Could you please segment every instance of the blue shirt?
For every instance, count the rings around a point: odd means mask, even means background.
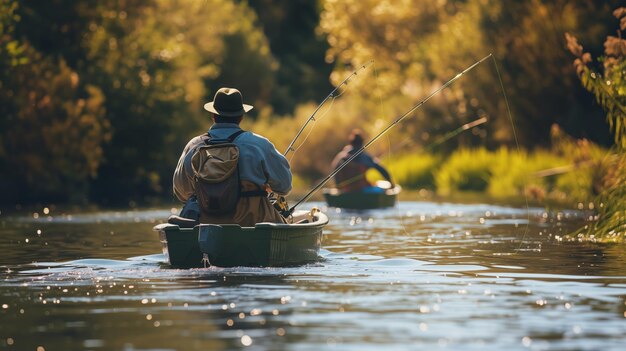
[[[289,164],[286,159],[267,138],[251,132],[245,132],[237,137],[234,142],[240,152],[238,165],[240,174],[240,179],[248,181],[260,186],[267,184],[276,194],[285,195],[292,189],[292,176]],[[185,159],[192,156],[194,148],[204,143],[204,134],[190,140],[183,150],[173,177],[173,191],[179,200],[185,201],[194,193],[193,184],[193,173]],[[209,130],[209,134],[214,138],[225,139],[241,129],[237,123],[215,123]]]

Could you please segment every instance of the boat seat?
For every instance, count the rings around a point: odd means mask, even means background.
[[[177,225],[181,228],[192,228],[201,223],[199,221],[187,218],[181,217],[177,215],[172,215],[168,218],[167,222],[171,224]]]

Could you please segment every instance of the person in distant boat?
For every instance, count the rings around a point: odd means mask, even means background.
[[[336,174],[334,178],[337,188],[342,192],[383,192],[384,189],[374,186],[367,181],[366,176],[367,170],[371,168],[375,169],[393,186],[390,174],[377,160],[365,152],[362,152],[341,170]],[[335,157],[332,163],[332,168],[336,169],[340,166],[362,147],[364,140],[360,129],[354,129],[349,136],[349,144],[344,147]]]
[[[242,226],[252,226],[260,222],[284,223],[286,221],[270,202],[267,196],[269,191],[282,196],[288,194],[292,187],[292,176],[289,163],[268,139],[249,131],[243,131],[239,125],[245,113],[251,110],[253,106],[245,104],[239,90],[232,88],[221,88],[215,93],[214,100],[205,104],[204,109],[210,113],[214,123],[207,132],[190,140],[183,150],[173,176],[173,192],[178,199],[186,203],[180,217],[193,218],[195,212],[199,212],[200,223],[225,224],[238,224]]]

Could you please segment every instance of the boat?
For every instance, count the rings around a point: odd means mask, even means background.
[[[201,224],[187,228],[171,223],[165,223],[155,226],[154,230],[158,232],[162,247],[170,265],[176,268],[196,268],[212,266],[224,267],[245,266],[263,267],[280,266],[290,266],[308,263],[318,260],[321,246],[323,229],[328,222],[328,217],[315,208],[309,211],[295,211],[293,217],[293,223],[286,224],[278,223],[259,223],[252,227],[244,227],[234,224]]]
[[[327,188],[323,190],[323,194],[328,205],[328,206],[333,207],[357,210],[377,209],[391,207],[395,206],[397,201],[397,197],[401,190],[399,185],[392,187],[390,183],[385,181],[376,181],[376,186],[380,188],[380,191],[372,192],[355,191],[351,192],[342,192],[336,188]]]

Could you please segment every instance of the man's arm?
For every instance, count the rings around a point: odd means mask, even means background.
[[[377,160],[366,154],[362,154],[367,161],[367,166],[376,169],[385,179],[393,185],[394,184],[388,171],[381,165],[377,162]]]
[[[375,163],[373,167],[374,168],[388,181],[393,185],[393,182],[390,175],[386,169],[381,165],[377,163]]]
[[[265,153],[264,163],[263,167],[267,178],[267,183],[274,192],[279,195],[286,195],[292,190],[292,175],[290,170],[290,166],[287,160],[274,146],[271,142],[267,141],[264,149]]]
[[[173,175],[173,192],[178,199],[183,202],[187,201],[194,193],[194,181],[193,181],[191,165],[192,150],[201,142],[200,138],[196,137],[189,142],[183,150]]]

